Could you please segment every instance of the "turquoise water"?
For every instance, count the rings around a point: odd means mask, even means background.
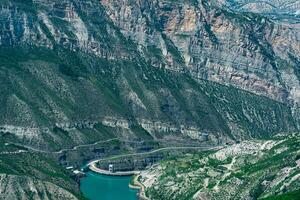
[[[131,181],[131,177],[124,177],[106,176],[98,174],[92,172],[88,172],[86,177],[81,180],[81,191],[83,192],[84,196],[90,199],[91,200],[137,200],[137,194],[138,190],[134,190],[129,188],[128,185]]]

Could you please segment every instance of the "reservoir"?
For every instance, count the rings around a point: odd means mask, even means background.
[[[130,176],[107,176],[98,174],[91,172],[87,172],[85,177],[81,180],[80,188],[85,197],[91,200],[138,200],[137,196],[138,190],[130,189],[128,185],[129,185],[130,182],[132,177]]]

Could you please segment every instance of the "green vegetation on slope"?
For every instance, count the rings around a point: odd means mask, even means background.
[[[29,178],[35,181],[40,181],[45,184],[49,182],[61,188],[61,192],[69,192],[76,196],[79,199],[84,199],[80,193],[78,185],[75,180],[70,177],[71,174],[64,169],[60,166],[53,160],[51,158],[47,158],[47,156],[35,153],[23,152],[19,152],[19,150],[25,150],[25,149],[15,145],[6,145],[1,137],[0,146],[1,146],[0,165],[0,174],[3,175],[3,174],[11,176],[17,177],[21,180]],[[0,184],[4,184],[1,187],[5,188],[6,186],[5,180],[2,180]],[[9,192],[12,192],[7,188],[3,195],[8,195]],[[19,186],[15,186],[14,190],[17,191],[23,188],[16,188]],[[37,188],[40,193],[45,192],[38,189],[42,189],[42,188]]]
[[[194,128],[198,131],[210,134],[214,141],[229,138],[238,140],[251,137],[267,137],[274,133],[296,129],[289,106],[249,93],[203,80],[195,81],[188,76],[175,73],[162,69],[154,68],[141,59],[131,61],[125,60],[110,61],[87,54],[72,52],[59,48],[54,51],[41,48],[23,46],[19,48],[9,47],[0,47],[0,70],[1,96],[0,125],[14,125],[20,127],[32,127],[38,129],[38,134],[32,138],[22,137],[20,142],[31,145],[39,144],[48,149],[59,149],[64,146],[72,147],[80,143],[89,143],[123,135],[125,130],[133,139],[143,139],[150,140],[154,137],[162,139],[169,136],[191,140],[190,136],[176,131],[164,131],[160,132],[156,130],[150,133],[142,128],[141,119],[151,123],[159,122],[176,127],[180,130],[180,126],[184,125],[186,129]],[[115,120],[121,119],[129,123],[129,129],[123,129],[104,126],[99,130],[96,126],[88,127],[81,124],[88,122],[100,124],[107,116]],[[7,140],[20,140],[20,136],[15,138],[13,133],[4,135]],[[56,126],[61,123],[65,123],[68,127],[59,132]],[[52,134],[47,133],[47,127]]]
[[[298,190],[296,191],[288,192],[285,194],[280,195],[276,196],[274,196],[261,199],[263,200],[296,200],[300,199],[300,190]]]
[[[218,200],[228,199],[232,200],[236,200],[248,198],[259,199],[263,198],[272,199],[283,199],[288,198],[297,200],[300,191],[291,192],[300,188],[299,178],[300,176],[300,138],[298,133],[291,136],[285,135],[276,137],[272,140],[253,140],[245,141],[241,143],[227,146],[217,151],[213,151],[203,152],[182,157],[168,159],[153,167],[141,175],[139,179],[146,187],[146,195],[155,200],[174,199],[174,200],[191,199],[193,196]],[[155,176],[156,180],[150,180],[154,178]]]

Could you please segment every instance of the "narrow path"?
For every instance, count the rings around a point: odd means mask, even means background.
[[[75,146],[72,148],[60,149],[62,150],[56,151],[47,151],[34,148],[29,146],[16,143],[12,143],[10,142],[5,144],[8,145],[10,144],[22,147],[35,152],[51,154],[60,154],[66,151],[74,151],[78,149],[79,148],[85,147],[94,146],[98,144],[114,141],[118,141],[118,138],[113,138],[111,139],[98,141],[94,143],[90,144],[84,144]],[[4,152],[7,154],[12,153],[10,154],[14,154],[17,152]],[[22,151],[22,153],[26,152],[30,152],[28,151]]]
[[[224,166],[226,168],[227,168],[228,171],[226,173],[225,172],[221,178],[221,180],[218,180],[216,184],[213,188],[216,192],[217,191],[219,190],[219,186],[221,182],[225,180],[226,178],[232,174],[234,164],[236,163],[236,157],[235,155],[232,159],[231,163],[230,163],[226,165],[221,165]]]
[[[9,152],[0,152],[0,155],[8,155],[17,154],[26,153],[29,151],[23,150],[17,150],[19,151]]]
[[[150,151],[149,152],[137,153],[124,154],[110,157],[108,158],[98,159],[90,162],[88,165],[92,165],[91,164],[99,161],[103,161],[115,159],[131,156],[149,155],[150,154],[156,153],[161,151],[170,150],[182,150],[197,149],[210,150],[219,149],[223,147],[223,146],[205,147],[201,146],[197,147],[184,147],[180,146],[182,147],[165,147]]]

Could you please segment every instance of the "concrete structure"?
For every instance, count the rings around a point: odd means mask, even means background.
[[[75,168],[73,166],[69,166],[65,168],[68,170],[71,170]]]
[[[138,174],[141,172],[139,171],[123,171],[125,172],[117,171],[111,172],[108,170],[104,170],[97,167],[96,166],[96,162],[92,162],[91,164],[90,162],[89,169],[92,171],[100,174],[112,176],[129,176],[133,175]]]
[[[109,164],[109,172],[114,173],[114,168],[113,164]]]

